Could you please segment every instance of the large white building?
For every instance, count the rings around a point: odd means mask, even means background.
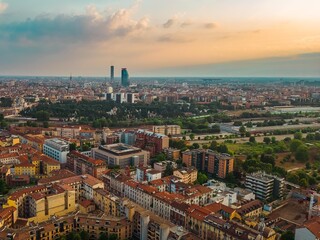
[[[69,144],[68,142],[61,139],[55,138],[51,139],[46,140],[43,146],[43,153],[48,156],[53,158],[61,163],[66,163],[67,159],[67,155],[69,152]]]

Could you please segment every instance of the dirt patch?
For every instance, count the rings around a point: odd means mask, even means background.
[[[307,217],[308,201],[300,203],[296,200],[290,199],[286,205],[276,210],[269,215],[270,220],[271,219],[275,219],[279,217],[293,222],[299,225],[303,223],[307,220],[306,217]]]

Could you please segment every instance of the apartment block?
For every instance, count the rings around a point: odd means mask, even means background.
[[[152,127],[152,131],[155,133],[166,135],[177,135],[181,134],[181,127],[178,125],[162,125],[158,126],[154,126]]]
[[[180,178],[182,182],[188,184],[192,184],[197,180],[198,170],[194,167],[187,167],[189,168],[184,168],[176,170],[173,173],[173,175]]]
[[[249,174],[246,176],[245,185],[246,188],[254,193],[258,199],[265,201],[269,201],[273,198],[278,199],[276,198],[280,198],[283,196],[284,184],[284,178],[281,178],[263,173],[264,172],[256,172],[258,173]]]
[[[229,173],[233,172],[234,166],[234,159],[230,155],[226,154],[222,154],[215,152],[211,150],[199,149],[188,151],[182,153],[182,161],[188,166],[193,166],[202,171],[210,175],[224,179]]]
[[[106,162],[102,160],[92,158],[82,154],[79,152],[75,151],[71,151],[67,156],[67,168],[72,171],[76,174],[78,175],[89,174],[95,177],[96,178],[101,178],[103,173],[106,169]]]
[[[157,154],[161,153],[165,148],[169,148],[169,137],[163,134],[160,134],[143,130],[138,130],[136,133],[136,139],[135,146],[146,150],[150,152],[151,156],[155,156]]]

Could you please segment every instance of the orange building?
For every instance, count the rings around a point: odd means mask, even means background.
[[[211,150],[199,149],[195,149],[195,150],[183,152],[182,155],[182,160],[185,165],[189,167],[192,166],[196,167],[199,170],[207,173],[207,174],[221,178],[225,178],[229,173],[233,172],[234,166],[234,159],[230,155],[226,154],[222,154],[215,152]]]

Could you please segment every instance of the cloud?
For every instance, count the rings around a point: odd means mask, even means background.
[[[184,21],[186,22],[182,22],[180,26],[180,27],[184,28],[192,25],[193,23],[190,21]]]
[[[121,9],[109,15],[103,14],[97,10],[95,6],[89,5],[86,10],[86,13],[81,15],[65,15],[63,14],[52,17],[46,16],[40,16],[20,22],[13,22],[0,24],[0,39],[18,42],[22,40],[36,41],[37,40],[46,39],[64,41],[103,41],[118,37],[122,37],[141,32],[147,29],[149,24],[148,18],[142,18],[138,20],[132,19],[132,11],[129,9]]]
[[[190,36],[186,36],[179,34],[165,34],[167,35],[160,36],[158,39],[159,42],[164,42],[181,43],[185,43],[194,41],[194,39],[189,37]]]
[[[205,23],[204,26],[206,29],[214,29],[218,27],[218,24],[214,22],[210,22],[212,23]]]
[[[176,19],[174,18],[167,20],[163,25],[164,28],[169,28],[173,26],[176,22]]]
[[[9,4],[5,3],[0,2],[0,13],[4,12],[8,7],[8,5]]]

